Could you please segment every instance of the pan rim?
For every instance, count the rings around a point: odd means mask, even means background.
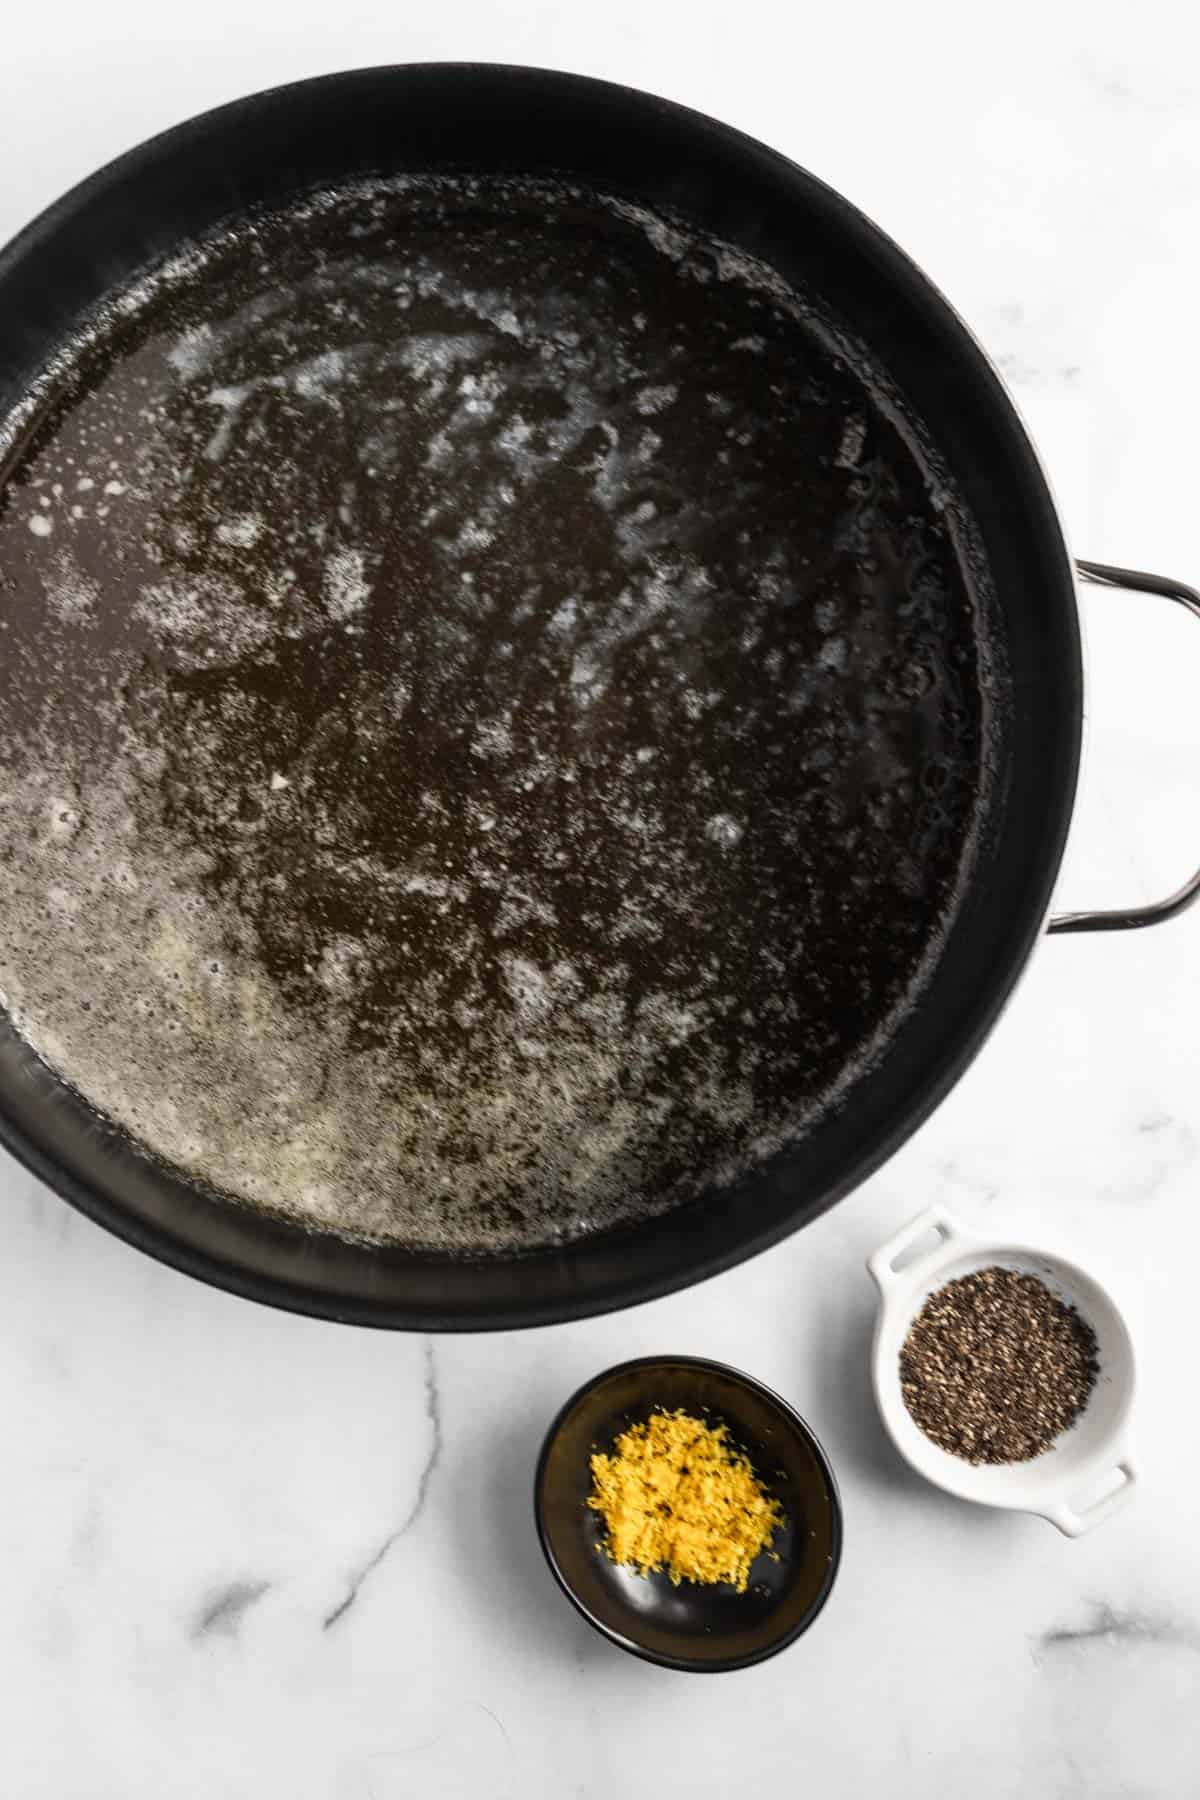
[[[312,1285],[219,1257],[145,1217],[66,1165],[53,1145],[52,1109],[46,1107],[47,1131],[31,1131],[14,1116],[9,1096],[0,1083],[0,1141],[30,1170],[92,1219],[164,1263],[235,1294],[310,1316],[379,1327],[450,1331],[539,1326],[618,1310],[708,1279],[766,1250],[824,1211],[879,1168],[936,1108],[977,1054],[1008,1003],[1044,927],[1073,812],[1082,735],[1082,679],[1077,681],[1078,717],[1065,721],[1069,748],[1049,816],[1038,890],[1027,895],[1022,926],[978,996],[968,1022],[912,1102],[816,1195],[798,1195],[781,1216],[741,1228],[734,1242],[694,1245],[676,1267],[626,1272],[607,1287],[571,1290],[570,1282],[548,1282],[548,1291],[476,1305],[467,1317],[452,1305],[346,1292],[315,1277]],[[159,133],[109,162],[53,202],[0,251],[0,286],[39,246],[68,229],[99,195],[118,191],[142,169],[266,105],[295,105],[317,90],[351,95],[360,83],[454,77],[522,84],[550,83],[563,94],[596,94],[660,117],[730,147],[749,167],[767,168],[824,200],[950,329],[1008,427],[1013,447],[1021,456],[1025,486],[1043,503],[1045,533],[1055,539],[1060,591],[1070,602],[1077,640],[1079,615],[1062,529],[1039,460],[1002,382],[978,342],[940,290],[891,238],[820,178],[746,134],[692,109],[622,84],[516,64],[424,62],[344,71],[272,87],[218,106]],[[551,1249],[491,1262],[526,1271],[551,1264],[562,1254]],[[632,1233],[620,1231],[604,1236],[610,1247]],[[443,1259],[413,1257],[444,1269]]]

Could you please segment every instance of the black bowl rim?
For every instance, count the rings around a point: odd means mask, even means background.
[[[534,1510],[538,1539],[548,1565],[563,1593],[589,1625],[616,1646],[645,1661],[684,1673],[724,1673],[758,1665],[778,1654],[805,1633],[823,1611],[835,1583],[843,1556],[844,1518],[840,1493],[830,1461],[815,1432],[794,1406],[766,1384],[734,1366],[703,1357],[679,1354],[643,1356],[607,1367],[582,1384],[557,1411],[547,1431],[538,1458],[534,1481]],[[798,1623],[760,1650],[728,1658],[699,1660],[656,1653],[600,1620],[575,1592],[558,1563],[544,1515],[543,1495],[546,1468],[552,1447],[566,1419],[587,1396],[611,1377],[666,1366],[695,1368],[719,1375],[758,1395],[777,1407],[792,1430],[802,1438],[815,1456],[826,1486],[832,1527],[832,1552],[818,1595]]]

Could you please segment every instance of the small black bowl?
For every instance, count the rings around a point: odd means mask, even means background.
[[[800,1636],[820,1612],[832,1588],[842,1549],[842,1514],[834,1476],[820,1444],[802,1418],[771,1390],[730,1367],[696,1357],[642,1358],[616,1366],[588,1382],[567,1403],[551,1425],[538,1462],[534,1498],[538,1535],[551,1569],[566,1594],[590,1624],[622,1648],[658,1664],[683,1671],[718,1672],[747,1667],[767,1659]],[[612,1562],[603,1552],[604,1528],[601,1516],[586,1505],[591,1488],[590,1457],[596,1450],[609,1451],[622,1430],[660,1410],[684,1410],[725,1426],[737,1446],[745,1451],[765,1488],[782,1506],[786,1521],[752,1567],[744,1594],[727,1585],[672,1584],[665,1572],[644,1576]]]

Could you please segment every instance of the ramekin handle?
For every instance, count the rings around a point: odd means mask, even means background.
[[[1039,1514],[1049,1520],[1065,1535],[1072,1538],[1083,1536],[1107,1520],[1129,1502],[1141,1480],[1140,1467],[1129,1449],[1113,1456],[1111,1466],[1123,1479],[1090,1507],[1076,1508],[1065,1496],[1036,1508]],[[1071,1489],[1077,1492],[1081,1484],[1075,1480]]]
[[[916,1271],[933,1267],[973,1241],[970,1235],[956,1218],[940,1206],[934,1205],[924,1211],[873,1253],[867,1260],[867,1268],[882,1294],[886,1294],[902,1281],[907,1281]],[[893,1266],[897,1258],[929,1232],[936,1232],[940,1242],[898,1272]]]

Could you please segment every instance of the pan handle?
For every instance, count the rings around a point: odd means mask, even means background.
[[[1183,911],[1200,896],[1200,872],[1199,868],[1188,881],[1165,900],[1141,907],[1121,910],[1075,912],[1051,916],[1047,928],[1049,933],[1064,933],[1131,929],[1160,923]],[[1155,594],[1176,601],[1200,620],[1200,591],[1179,582],[1147,573],[1086,561],[1078,561],[1076,567],[1083,579],[1096,584]]]

